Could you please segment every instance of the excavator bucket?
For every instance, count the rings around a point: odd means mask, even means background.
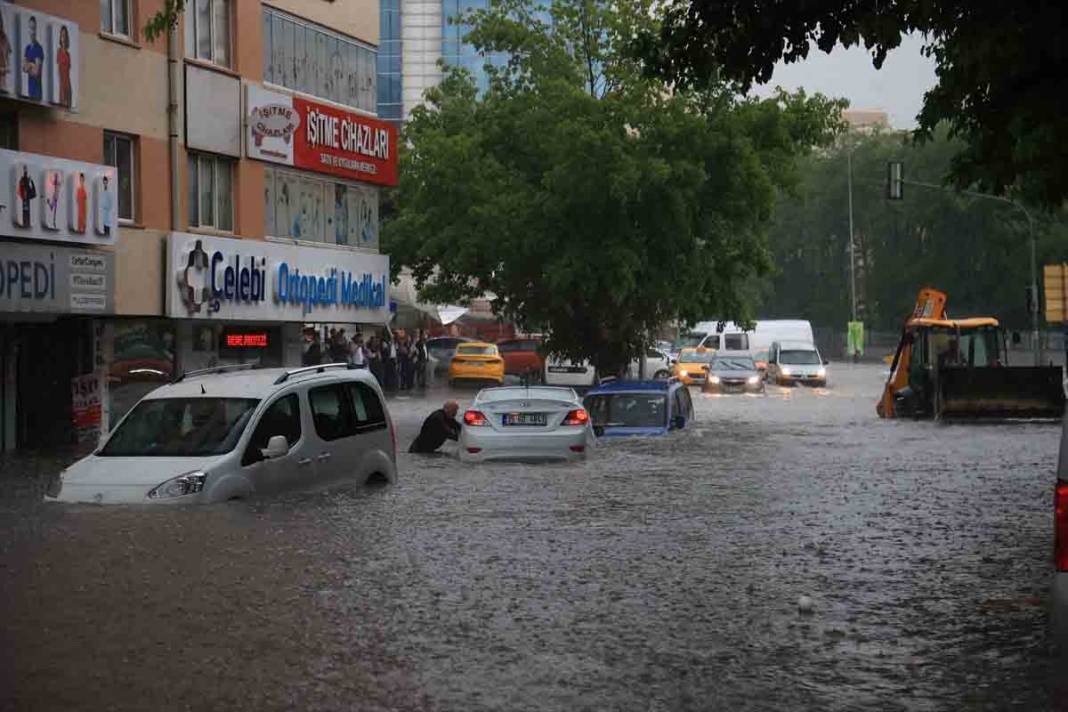
[[[981,367],[951,366],[938,369],[938,397],[936,403],[936,415],[941,418],[1060,418],[1064,413],[1066,400],[1061,367]]]

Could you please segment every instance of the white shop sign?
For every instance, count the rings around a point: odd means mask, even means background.
[[[78,245],[114,245],[118,230],[117,173],[114,167],[68,160],[36,154],[0,149],[0,235],[22,238],[55,241]]]
[[[387,255],[360,253],[343,250],[172,232],[168,237],[166,307],[168,317],[193,319],[290,322],[317,321],[384,323],[389,317],[389,259]]]

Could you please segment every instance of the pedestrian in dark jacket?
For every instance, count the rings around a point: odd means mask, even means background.
[[[423,331],[417,331],[417,339],[414,345],[415,378],[416,384],[419,388],[425,388],[427,380],[427,372],[429,357],[427,345],[426,336]]]
[[[418,437],[414,440],[409,449],[409,453],[427,454],[436,452],[446,440],[458,440],[460,432],[460,425],[455,418],[458,411],[458,402],[450,400],[444,403],[443,407],[431,413],[423,423]]]

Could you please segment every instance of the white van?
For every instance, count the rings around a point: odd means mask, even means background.
[[[807,320],[757,320],[752,330],[745,330],[733,322],[726,322],[721,330],[717,330],[718,325],[712,322],[701,323],[712,327],[701,340],[700,345],[720,352],[733,353],[744,352],[751,355],[768,350],[774,341],[787,341],[814,344],[814,337],[811,325]]]
[[[827,384],[827,362],[821,356],[816,346],[810,342],[775,341],[770,345],[767,368],[767,380],[780,385],[802,384],[823,387]]]
[[[356,369],[345,364],[327,364],[295,369],[257,369],[236,371],[233,366],[188,373],[146,395],[118,424],[95,452],[70,466],[48,493],[50,498],[66,502],[125,503],[196,503],[215,502],[296,488],[313,488],[334,484],[396,480],[396,433],[379,385],[367,369]]]
[[[543,384],[549,386],[563,386],[575,388],[591,388],[597,385],[598,381],[596,369],[587,361],[573,361],[550,356],[546,359],[543,377]]]

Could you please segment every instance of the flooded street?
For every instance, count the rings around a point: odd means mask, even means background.
[[[882,367],[833,365],[829,390],[769,388],[767,397],[694,397],[698,420],[672,436],[601,443],[584,465],[460,464],[454,455],[431,458],[401,454],[396,486],[311,493],[196,508],[111,508],[41,504],[42,484],[25,461],[4,460],[0,504],[0,710],[100,709],[399,710],[1018,709],[1037,710],[1068,707],[1068,662],[1058,660],[1047,630],[1047,593],[1051,575],[1052,492],[1059,426],[1044,424],[950,425],[875,418]],[[404,450],[444,391],[390,401]],[[801,594],[814,600],[810,614],[797,610]]]

